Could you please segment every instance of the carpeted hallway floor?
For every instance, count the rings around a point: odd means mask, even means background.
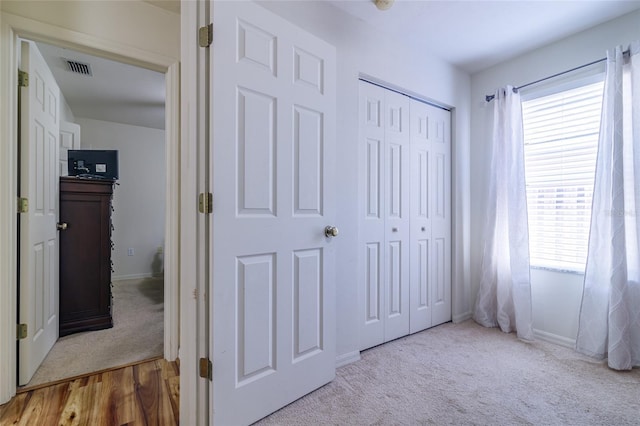
[[[163,316],[164,304],[163,277],[116,281],[113,282],[113,308],[112,312],[114,327],[109,329],[78,333],[63,337],[58,340],[27,386],[33,386],[83,374],[156,357],[163,355]]]
[[[334,381],[257,423],[262,425],[525,425],[640,425],[640,369],[624,372],[611,371],[605,364],[580,355],[571,349],[540,341],[525,343],[496,329],[486,329],[470,320],[459,324],[449,323],[364,351],[361,360],[338,369]]]

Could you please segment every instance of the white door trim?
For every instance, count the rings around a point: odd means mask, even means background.
[[[198,192],[207,192],[206,162],[207,125],[211,118],[207,115],[208,49],[199,47],[195,36],[198,28],[206,24],[208,17],[208,0],[182,1],[181,6],[181,74],[186,77],[181,79],[181,138],[180,163],[181,171],[179,184],[182,197],[180,205],[180,245],[183,250],[180,256],[180,280],[183,284],[180,289],[180,332],[181,342],[179,355],[181,372],[180,383],[180,423],[187,425],[208,425],[209,397],[209,381],[198,376],[198,358],[208,357],[208,330],[207,326],[208,304],[206,247],[208,243],[208,235],[206,228],[209,219],[198,211]]]
[[[165,324],[172,324],[165,328],[165,358],[174,360],[178,352],[179,337],[176,322],[179,318],[180,299],[176,295],[179,291],[180,252],[183,258],[195,256],[195,245],[180,247],[179,233],[180,225],[177,213],[180,207],[180,192],[192,189],[179,184],[180,155],[175,154],[186,149],[180,142],[180,135],[179,62],[174,58],[120,44],[107,39],[63,28],[3,12],[0,18],[0,124],[0,140],[13,142],[0,144],[0,404],[9,401],[16,393],[16,340],[17,238],[16,193],[17,183],[17,77],[16,42],[18,37],[79,49],[88,53],[165,73],[167,87],[166,110],[167,183],[167,187],[166,244],[170,248],[165,255]],[[183,334],[183,342],[191,337]]]

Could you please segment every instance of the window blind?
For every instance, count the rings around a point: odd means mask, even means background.
[[[523,102],[523,115],[526,188],[528,211],[531,266],[583,272],[587,254],[593,189],[603,93],[603,81]]]

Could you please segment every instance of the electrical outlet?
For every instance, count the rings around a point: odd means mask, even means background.
[[[133,256],[134,254],[134,248],[128,248],[127,253],[128,256]]]

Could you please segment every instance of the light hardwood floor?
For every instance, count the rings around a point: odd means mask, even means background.
[[[162,359],[148,361],[60,382],[47,386],[38,387],[21,391],[7,404],[0,406],[0,425],[90,425],[94,426],[131,425],[177,425],[179,421],[179,365],[175,362],[168,362]]]

